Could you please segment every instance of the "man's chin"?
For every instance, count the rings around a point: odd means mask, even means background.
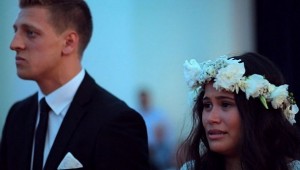
[[[17,72],[17,74],[20,79],[27,80],[32,80],[34,79],[30,76],[25,74],[20,74],[22,73]]]

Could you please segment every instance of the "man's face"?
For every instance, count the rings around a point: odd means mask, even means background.
[[[60,63],[64,40],[62,36],[55,32],[54,28],[51,24],[50,20],[49,11],[46,9],[38,6],[22,8],[15,22],[14,26],[15,34],[10,46],[12,50],[16,51],[16,61],[17,73],[19,77],[23,79],[34,80],[38,82],[42,80],[49,79],[59,72],[59,63]]]

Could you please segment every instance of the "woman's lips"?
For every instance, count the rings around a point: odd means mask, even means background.
[[[217,140],[223,138],[225,134],[227,134],[225,131],[214,129],[210,130],[208,130],[207,133],[207,138],[211,140]]]

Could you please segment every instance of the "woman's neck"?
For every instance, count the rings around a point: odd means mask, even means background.
[[[225,164],[226,170],[240,170],[242,169],[239,157],[226,157],[225,160]]]

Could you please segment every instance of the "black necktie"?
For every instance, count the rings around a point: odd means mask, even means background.
[[[36,132],[35,141],[34,153],[33,166],[32,170],[42,170],[43,166],[43,157],[45,142],[46,135],[48,124],[48,114],[50,110],[50,108],[47,103],[44,97],[40,102],[40,117],[38,125]]]

